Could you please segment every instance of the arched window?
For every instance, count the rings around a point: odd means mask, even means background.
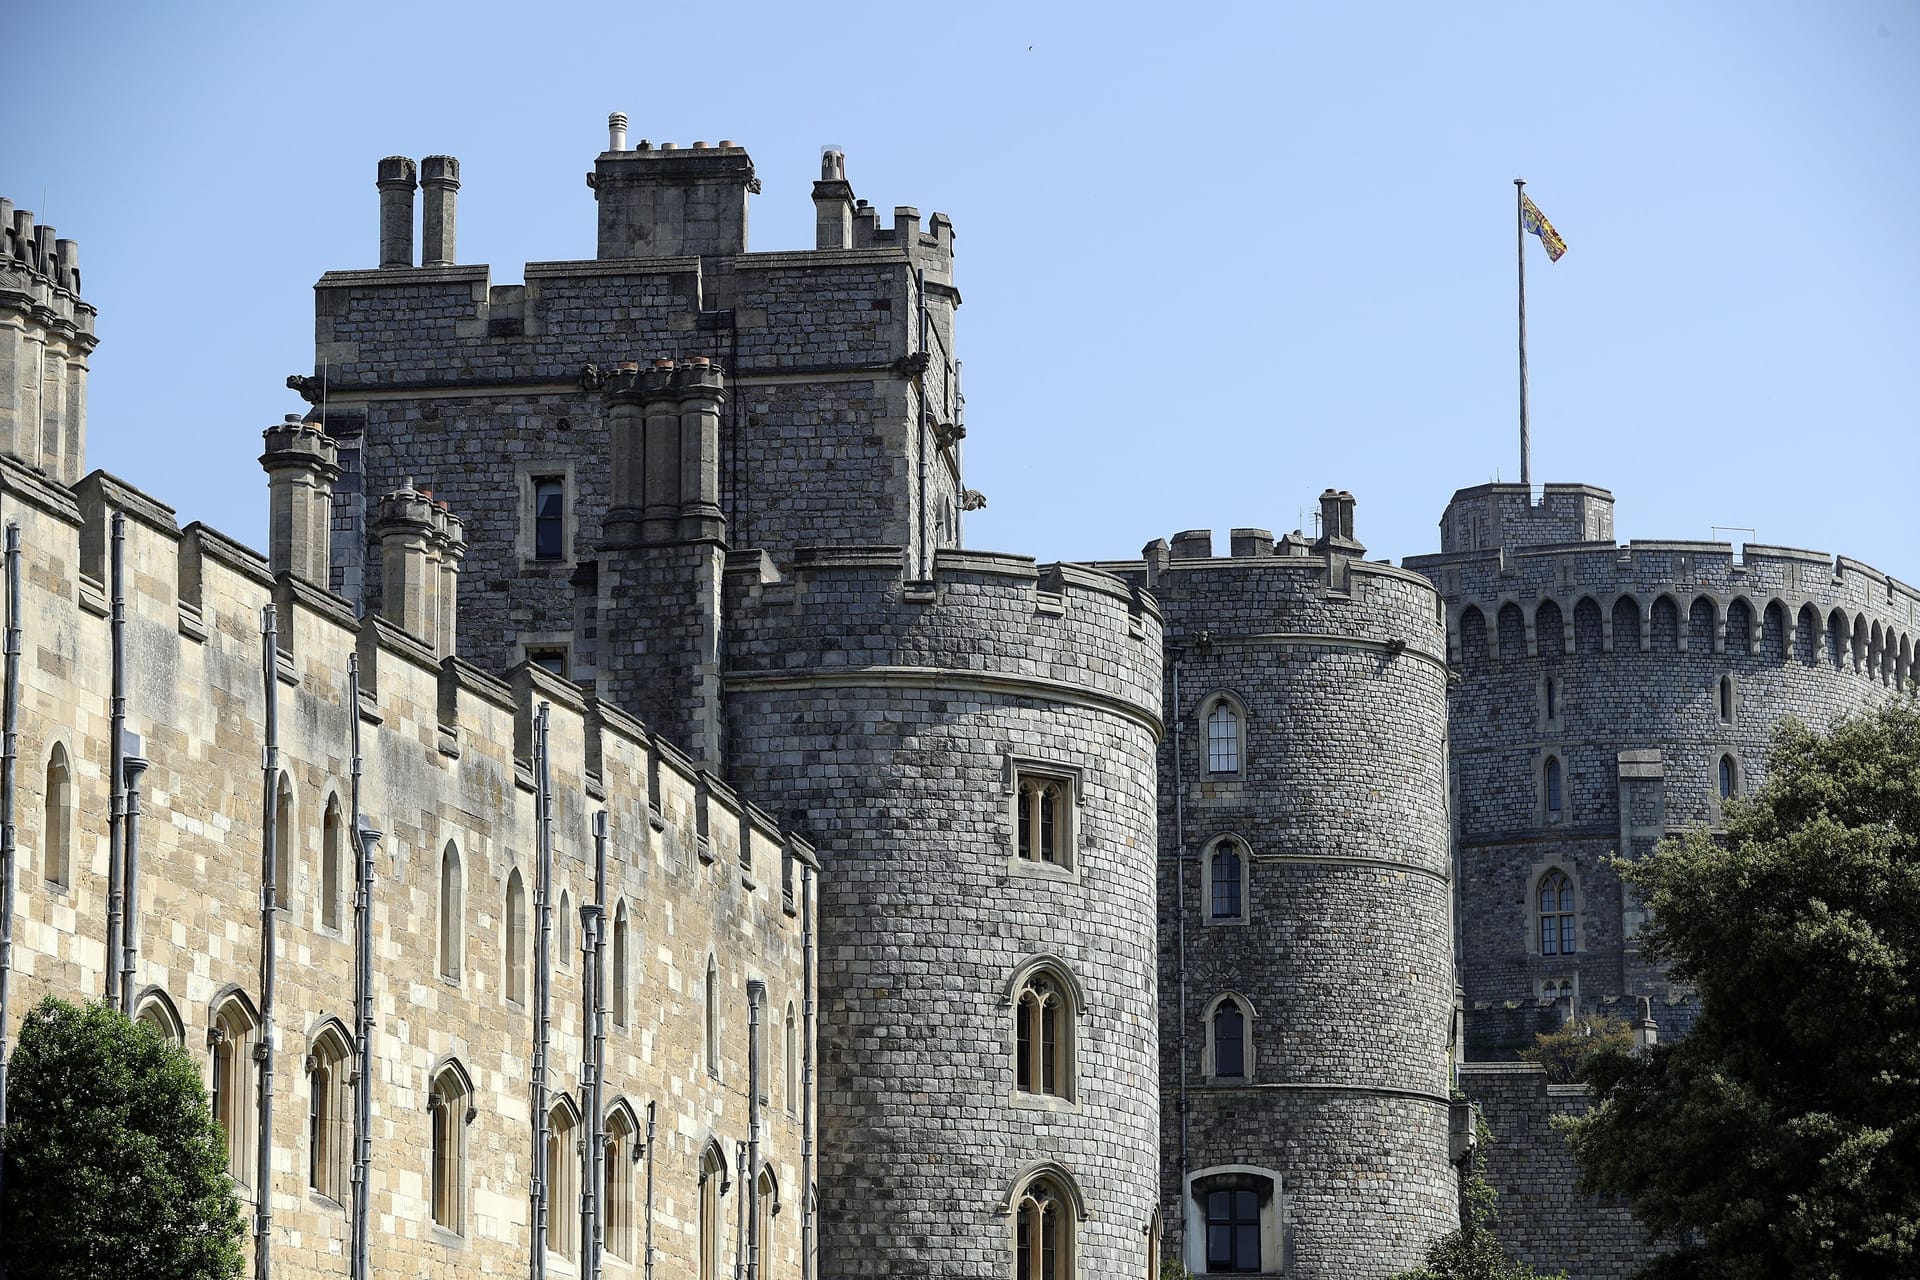
[[[313,1191],[343,1204],[349,1197],[349,1155],[352,1134],[349,1103],[350,1045],[342,1025],[330,1019],[314,1037],[305,1063],[309,1093],[308,1122],[308,1185]]]
[[[1727,754],[1721,756],[1718,765],[1718,789],[1721,799],[1730,798],[1735,795],[1738,787],[1738,769],[1733,755]]]
[[[1573,884],[1565,873],[1556,868],[1546,872],[1540,880],[1537,893],[1540,951],[1542,955],[1574,954],[1576,947],[1575,899]]]
[[[1045,1173],[1029,1178],[1015,1200],[1013,1248],[1016,1280],[1066,1280],[1076,1274],[1074,1215],[1072,1198],[1053,1174]]]
[[[616,905],[610,949],[610,991],[612,1020],[617,1027],[626,1028],[629,1018],[628,985],[628,917],[626,905],[623,900]]]
[[[1071,1098],[1074,1057],[1073,995],[1063,977],[1044,964],[1035,967],[1017,987],[1013,1002],[1015,1022],[1015,1086],[1020,1093]]]
[[[294,822],[293,787],[288,775],[282,771],[277,782],[273,855],[273,886],[276,905],[284,910],[292,906],[292,868],[297,846]]]
[[[458,849],[450,840],[444,847],[440,870],[439,935],[439,970],[442,977],[457,981],[461,978],[464,955],[464,928],[462,871]]]
[[[800,1108],[800,1032],[794,1004],[790,1001],[786,1008],[784,1025],[785,1035],[784,1074],[786,1109],[790,1115],[798,1115]]]
[[[602,1200],[603,1242],[608,1252],[621,1259],[634,1259],[635,1218],[633,1165],[639,1154],[637,1147],[637,1126],[631,1111],[623,1104],[615,1107],[607,1116],[605,1128],[606,1140],[601,1191]]]
[[[1564,794],[1562,765],[1558,757],[1548,756],[1543,767],[1543,781],[1545,810],[1549,821],[1558,821],[1564,813]]]
[[[766,1278],[776,1270],[770,1263],[773,1256],[773,1235],[775,1223],[781,1209],[778,1182],[771,1167],[764,1164],[756,1182],[756,1210],[758,1218],[759,1267],[758,1275]]]
[[[149,1027],[165,1040],[181,1047],[185,1047],[185,1029],[176,1009],[163,990],[150,986],[139,998],[135,1006],[134,1023]]]
[[[1070,864],[1070,783],[1066,778],[1022,771],[1017,776],[1016,801],[1017,854],[1022,861],[1040,864],[1063,866]]]
[[[467,1151],[466,1130],[474,1115],[471,1080],[458,1062],[449,1062],[434,1076],[428,1103],[432,1123],[430,1187],[431,1211],[434,1224],[456,1234],[464,1234],[467,1174]]]
[[[224,1130],[229,1177],[242,1187],[250,1187],[254,1177],[253,1161],[257,1114],[254,1108],[256,1098],[254,1048],[259,1020],[243,995],[235,992],[214,1008],[209,1034],[212,1062],[212,1114]]]
[[[1244,742],[1243,730],[1244,720],[1241,709],[1236,700],[1225,694],[1216,694],[1205,703],[1202,714],[1207,748],[1207,772],[1212,775],[1232,775],[1240,773],[1242,767]]]
[[[547,1144],[547,1167],[548,1205],[546,1225],[546,1246],[549,1252],[571,1258],[578,1248],[578,1178],[580,1162],[576,1129],[577,1114],[564,1096],[550,1108]]]
[[[60,743],[55,743],[49,755],[44,796],[43,845],[43,875],[48,883],[61,888],[69,887],[71,883],[73,791],[72,772],[66,748]]]
[[[1205,897],[1209,922],[1245,920],[1246,916],[1246,888],[1250,867],[1246,847],[1237,839],[1227,837],[1215,842],[1203,863],[1206,882]]]
[[[1718,694],[1718,715],[1722,723],[1732,723],[1734,718],[1735,696],[1734,681],[1732,675],[1723,675],[1719,683]]]
[[[517,867],[509,872],[504,913],[505,943],[505,990],[508,1000],[523,1003],[527,1000],[527,905],[525,888],[520,872]]]
[[[698,1280],[718,1280],[718,1267],[723,1219],[720,1201],[729,1188],[726,1160],[717,1142],[710,1139],[702,1152],[699,1169],[698,1226]]]
[[[1543,709],[1545,721],[1549,724],[1557,722],[1560,715],[1559,681],[1556,677],[1548,676],[1543,679]]]
[[[716,961],[710,955],[706,973],[704,989],[704,1047],[706,1068],[710,1076],[717,1078],[720,1074],[719,1015],[719,985]]]
[[[320,895],[320,922],[323,928],[338,931],[342,927],[343,877],[345,862],[344,820],[338,798],[329,795],[324,811]]]
[[[1252,1055],[1248,1035],[1249,1017],[1247,1008],[1237,996],[1227,995],[1216,999],[1207,1019],[1207,1069],[1204,1074],[1213,1079],[1223,1081],[1245,1081],[1252,1077]]]
[[[563,889],[560,894],[556,921],[557,947],[554,963],[563,968],[570,968],[573,949],[573,926],[574,912],[570,891]]]

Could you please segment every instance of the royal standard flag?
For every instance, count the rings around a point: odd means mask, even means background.
[[[1530,199],[1522,194],[1522,223],[1524,230],[1538,236],[1551,261],[1557,261],[1566,251],[1567,245],[1545,216]]]

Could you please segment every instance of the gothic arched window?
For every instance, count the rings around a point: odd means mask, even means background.
[[[1073,1199],[1050,1172],[1030,1178],[1015,1199],[1014,1238],[1015,1280],[1067,1280],[1076,1273]]]
[[[1015,1026],[1015,1085],[1023,1093],[1067,1098],[1072,1096],[1073,1046],[1072,996],[1063,978],[1045,965],[1036,968],[1020,985],[1014,998]]]
[[[444,848],[441,862],[439,888],[439,971],[442,977],[457,981],[461,978],[464,958],[464,930],[462,870],[459,853],[454,843],[450,840]]]
[[[1228,837],[1215,842],[1204,862],[1208,919],[1213,922],[1242,920],[1246,918],[1246,891],[1250,868],[1247,849],[1239,840]]]
[[[1545,873],[1540,879],[1537,893],[1540,951],[1542,955],[1573,954],[1576,948],[1575,895],[1572,882],[1564,872],[1556,868]]]
[[[528,984],[527,971],[528,945],[527,898],[521,873],[515,868],[509,872],[504,912],[505,948],[505,995],[510,1000],[522,1003],[526,1001]]]
[[[473,1087],[464,1069],[456,1062],[448,1062],[433,1078],[428,1101],[431,1122],[430,1209],[434,1224],[457,1234],[463,1234],[466,1203],[467,1165],[466,1129],[473,1115]]]
[[[1233,775],[1241,772],[1244,746],[1244,718],[1242,710],[1236,700],[1225,694],[1216,694],[1204,705],[1202,717],[1205,731],[1207,771],[1210,775]]]

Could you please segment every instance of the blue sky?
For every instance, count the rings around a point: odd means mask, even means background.
[[[744,5],[104,4],[81,1],[13,13],[0,190],[79,241],[87,296],[102,312],[91,386],[90,460],[252,545],[263,541],[266,507],[258,431],[299,405],[282,380],[311,366],[311,285],[324,269],[374,265],[377,158],[447,152],[462,160],[458,257],[514,281],[524,261],[592,256],[595,205],[583,181],[614,109],[628,112],[636,139],[742,141],[765,184],[751,211],[753,248],[810,247],[819,145],[842,145],[858,196],[954,218],[968,410],[967,478],[990,502],[968,525],[968,544],[1056,558],[1120,557],[1185,527],[1296,527],[1327,485],[1356,493],[1360,539],[1391,558],[1436,549],[1438,516],[1454,488],[1517,475],[1512,184],[1518,176],[1572,246],[1556,265],[1528,241],[1534,478],[1612,487],[1622,538],[1709,538],[1711,525],[1754,527],[1757,540],[1845,553],[1920,583],[1920,9],[1908,3],[1609,5]]]

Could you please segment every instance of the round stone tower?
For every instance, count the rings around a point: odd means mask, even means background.
[[[1160,732],[1161,622],[1150,599],[1107,573],[1004,555],[939,550],[929,580],[907,579],[900,549],[800,552],[783,575],[758,551],[730,556],[725,589],[728,766],[743,790],[777,801],[822,851],[819,957],[820,1275],[952,1278],[1020,1274],[1142,1275],[1156,1242],[1154,754]]]
[[[1450,659],[1461,677],[1451,693],[1460,886],[1460,940],[1470,1056],[1500,1057],[1557,1018],[1562,1001],[1632,1017],[1645,996],[1662,1033],[1671,1035],[1690,1026],[1693,1004],[1639,949],[1642,906],[1606,865],[1610,856],[1642,857],[1664,836],[1696,825],[1719,826],[1723,796],[1749,794],[1763,778],[1774,728],[1789,715],[1818,730],[1912,687],[1920,628],[1920,592],[1854,560],[1781,547],[1679,541],[1613,542],[1612,494],[1586,485],[1547,485],[1538,499],[1522,485],[1485,485],[1456,492],[1442,521],[1442,553],[1407,561],[1436,582],[1445,601]]]
[[[1149,545],[1144,563],[1124,568],[1150,586],[1166,617],[1168,731],[1160,752],[1162,1211],[1177,1225],[1181,1260],[1195,1273],[1245,1272],[1319,1278],[1384,1277],[1416,1264],[1429,1243],[1457,1225],[1457,1177],[1451,1163],[1450,1046],[1455,994],[1445,785],[1446,723],[1444,642],[1434,590],[1418,575],[1366,561],[1353,533],[1351,495],[1327,492],[1319,541],[1234,529],[1230,556],[1214,558],[1207,530]]]

